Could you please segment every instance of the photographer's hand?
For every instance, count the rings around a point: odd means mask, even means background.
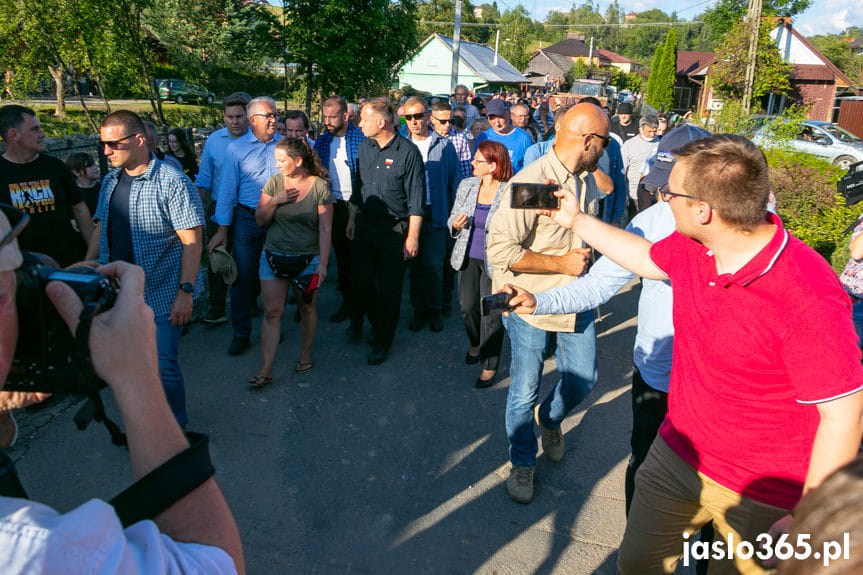
[[[114,307],[94,317],[90,331],[89,346],[94,370],[112,389],[126,431],[133,474],[137,480],[189,446],[168,405],[159,377],[154,316],[144,300],[144,274],[142,268],[123,262],[113,262],[96,270],[105,275],[115,277],[120,285]],[[239,573],[244,573],[243,553],[237,528],[230,511],[215,481],[211,478],[155,518],[161,531],[175,540],[216,546],[224,550],[232,557]],[[55,281],[46,286],[45,291],[71,330],[75,334],[82,306],[80,299],[68,285]]]
[[[507,283],[503,291],[515,295],[509,300],[509,304],[512,308],[511,313],[532,315],[536,309],[537,300],[531,293],[524,289]],[[508,315],[509,312],[504,312]]]

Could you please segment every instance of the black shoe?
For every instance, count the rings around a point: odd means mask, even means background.
[[[430,328],[432,332],[440,332],[444,330],[444,323],[441,317],[440,312],[430,312],[429,318]]]
[[[300,322],[301,319],[300,315],[300,311],[298,307],[295,311],[294,318],[293,317],[294,322]]]
[[[341,307],[339,310],[330,317],[330,323],[340,323],[348,320],[350,316],[348,312],[345,307]]]
[[[480,362],[480,356],[479,354],[475,355],[472,355],[469,350],[466,353],[465,358],[465,362],[466,364],[471,365],[476,364]]]
[[[210,311],[205,317],[200,320],[201,324],[213,326],[223,324],[227,322],[228,320],[224,312]]]
[[[231,355],[240,355],[250,346],[250,342],[248,337],[234,337],[228,349],[228,353]]]
[[[348,342],[353,343],[359,343],[362,339],[362,326],[356,326],[352,325],[346,330],[346,335]]]
[[[381,345],[375,345],[371,353],[368,357],[368,365],[373,366],[381,365],[386,360],[388,352],[388,348]]]
[[[424,312],[415,311],[409,323],[409,330],[415,332],[420,331],[425,323],[427,318]]]
[[[475,387],[480,388],[485,388],[494,385],[494,375],[490,379],[484,380],[478,377],[475,383]]]

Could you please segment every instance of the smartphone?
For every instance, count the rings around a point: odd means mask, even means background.
[[[509,305],[509,301],[512,299],[513,295],[505,292],[501,292],[486,296],[481,299],[481,307],[482,315],[486,316],[491,314],[494,310],[507,311],[511,311],[513,308]]]
[[[514,209],[546,209],[555,210],[559,209],[559,198],[553,193],[561,188],[556,184],[524,183],[513,183],[511,186],[511,202],[510,207]]]

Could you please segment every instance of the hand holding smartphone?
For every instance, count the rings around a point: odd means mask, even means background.
[[[518,209],[556,210],[560,208],[560,199],[553,193],[561,188],[558,184],[526,183],[512,183],[510,190],[510,208]]]

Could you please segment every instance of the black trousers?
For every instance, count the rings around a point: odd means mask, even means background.
[[[332,226],[332,244],[336,259],[338,280],[343,299],[342,306],[348,310],[352,309],[351,294],[352,294],[351,275],[351,241],[347,238],[345,231],[349,217],[349,202],[338,199],[334,205],[334,210]]]
[[[625,474],[625,503],[627,516],[633,498],[635,487],[635,476],[638,469],[645,459],[663,421],[667,412],[668,394],[650,387],[643,379],[638,369],[634,368],[632,380],[632,405],[633,425],[630,443],[632,451]]]
[[[487,274],[484,261],[469,257],[467,267],[459,273],[458,297],[464,324],[471,346],[479,346],[482,369],[497,371],[504,335],[501,313],[493,313],[487,316],[481,316],[481,298],[491,294],[491,279]]]
[[[392,343],[399,318],[405,269],[404,246],[409,222],[387,217],[370,217],[358,214],[353,244],[351,248],[351,272],[354,303],[351,314],[352,326],[361,325],[363,316],[368,317],[372,325],[376,342],[388,348]]]

